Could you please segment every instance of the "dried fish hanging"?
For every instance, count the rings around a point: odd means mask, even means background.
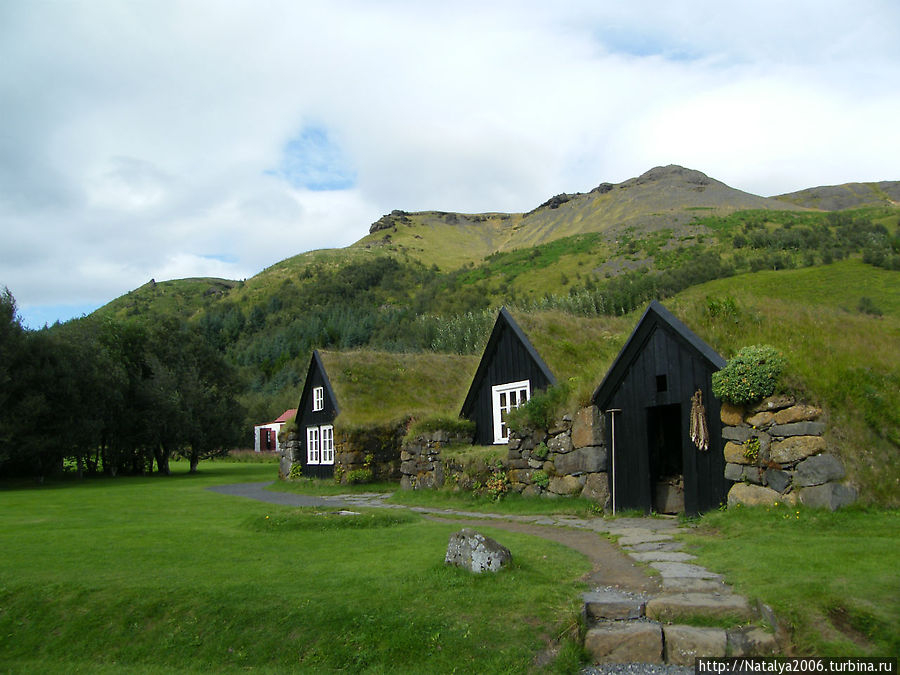
[[[702,393],[699,388],[692,397],[691,402],[692,402],[690,426],[690,430],[691,440],[700,451],[707,451],[709,446],[709,435],[705,409],[702,402]]]

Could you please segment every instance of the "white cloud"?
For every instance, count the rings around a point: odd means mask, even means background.
[[[24,306],[101,304],[153,278],[217,275],[241,279],[289,255],[314,248],[347,245],[365,234],[370,223],[391,209],[528,210],[557,192],[589,189],[602,181],[622,181],[659,164],[677,163],[697,168],[738,188],[765,195],[845,181],[897,179],[900,54],[900,6],[891,1],[714,3],[710,0],[545,3],[273,2],[160,1],[67,3],[16,0],[0,6],[0,60],[13,66],[0,71],[0,279]],[[300,142],[310,128],[321,134],[319,145]]]

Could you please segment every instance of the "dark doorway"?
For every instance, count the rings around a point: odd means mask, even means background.
[[[681,404],[674,404],[647,408],[647,422],[650,492],[652,501],[652,509],[658,513],[678,513],[684,511],[683,442]]]

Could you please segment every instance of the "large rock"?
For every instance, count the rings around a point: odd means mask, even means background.
[[[728,441],[725,445],[723,452],[726,463],[744,465],[751,464],[754,462],[745,456],[745,448],[743,444]]]
[[[743,627],[726,630],[727,647],[729,655],[734,657],[751,656],[766,656],[777,655],[779,651],[775,635],[768,633],[757,627]]]
[[[563,476],[555,476],[550,479],[548,488],[549,492],[561,495],[573,495],[581,492],[586,481],[584,477],[567,475]]]
[[[756,428],[769,426],[775,418],[775,414],[768,411],[762,411],[748,418],[746,421],[750,426]]]
[[[803,488],[799,489],[799,500],[803,505],[816,508],[827,508],[832,511],[855,502],[857,498],[857,490],[851,486],[832,482],[821,485]]]
[[[802,404],[784,409],[774,414],[774,422],[779,425],[816,420],[821,416],[822,410],[816,407]]]
[[[653,622],[618,622],[614,621],[601,624],[587,631],[585,638],[585,649],[590,655],[593,663],[663,663],[663,651],[662,630],[660,624]]]
[[[605,444],[605,430],[603,422],[603,417],[596,406],[589,406],[580,410],[576,413],[573,421],[571,438],[575,449],[590,446],[599,446]]]
[[[773,489],[759,485],[743,483],[735,483],[729,491],[727,498],[727,503],[730,508],[739,504],[747,506],[772,506],[778,503],[786,503],[790,501],[786,496]]]
[[[763,411],[777,411],[794,405],[795,401],[793,397],[785,395],[774,395],[764,399],[750,409],[749,413],[755,413]]]
[[[606,470],[607,456],[605,447],[597,446],[581,447],[565,454],[555,454],[551,457],[556,470],[560,474],[571,474],[594,473]]]
[[[769,451],[769,459],[778,464],[793,464],[807,457],[818,454],[824,451],[826,447],[825,439],[820,436],[794,436],[780,440],[772,441]]]
[[[720,411],[720,419],[724,426],[737,426],[743,423],[744,412],[743,408],[723,401]]]
[[[843,478],[845,474],[844,467],[838,458],[830,454],[823,453],[806,459],[798,463],[795,468],[794,484],[800,487],[806,487],[819,485]]]
[[[787,424],[776,424],[769,429],[769,433],[773,436],[787,437],[794,436],[821,436],[824,432],[826,427],[824,423],[818,422],[804,421],[806,422],[798,422]]]
[[[722,428],[722,438],[728,441],[734,441],[738,443],[744,443],[752,436],[752,430],[747,426],[728,426]]]
[[[593,501],[597,503],[605,508],[609,500],[610,496],[608,473],[593,473],[586,476],[585,483],[581,493],[581,497]]]
[[[468,569],[476,574],[486,571],[496,572],[511,562],[512,557],[509,549],[494,540],[468,528],[465,528],[451,535],[445,558],[445,563]]]
[[[720,628],[706,628],[683,625],[664,626],[664,638],[667,663],[676,665],[693,666],[697,657],[709,657],[720,658],[726,656],[727,639],[725,630]]]
[[[549,439],[546,444],[549,450],[556,453],[567,453],[573,450],[572,440],[570,434],[566,433],[562,433]]]
[[[643,597],[635,594],[629,594],[613,589],[606,589],[598,591],[583,593],[584,611],[587,618],[592,621],[637,619],[643,616],[645,601]]]
[[[783,494],[792,483],[792,474],[788,472],[778,469],[770,468],[765,471],[765,481],[768,486],[769,487]]]

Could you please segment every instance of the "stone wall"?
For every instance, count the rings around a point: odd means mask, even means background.
[[[405,423],[349,430],[335,429],[335,476],[346,484],[348,475],[353,471],[368,470],[372,472],[371,480],[398,480],[400,476],[400,448],[406,427]],[[286,479],[294,466],[301,466],[301,455],[302,451],[299,434],[291,431],[281,445],[279,460],[279,476]]]
[[[722,431],[726,464],[724,477],[735,482],[728,495],[728,506],[739,504],[751,505],[783,503],[835,509],[855,501],[857,494],[853,487],[841,482],[845,475],[843,464],[838,457],[830,453],[825,436],[826,420],[822,410],[787,396],[773,396],[752,407],[742,408],[723,403],[721,410]]]
[[[511,490],[527,495],[544,495],[548,496],[579,495],[605,506],[609,499],[609,485],[606,470],[607,457],[604,422],[596,406],[581,409],[573,418],[567,415],[549,430],[528,430],[521,433],[511,432],[506,458],[501,460],[500,470],[506,472]],[[439,488],[449,482],[461,489],[471,489],[475,481],[487,479],[498,468],[477,462],[465,466],[444,459],[441,450],[452,444],[468,444],[472,439],[451,436],[446,432],[438,431],[408,439],[401,450],[401,489]]]
[[[609,487],[604,419],[596,406],[589,406],[578,411],[573,418],[567,414],[549,430],[525,430],[521,433],[511,432],[508,448],[509,477],[512,489],[525,495],[578,495],[597,502],[605,507],[609,499]]]

